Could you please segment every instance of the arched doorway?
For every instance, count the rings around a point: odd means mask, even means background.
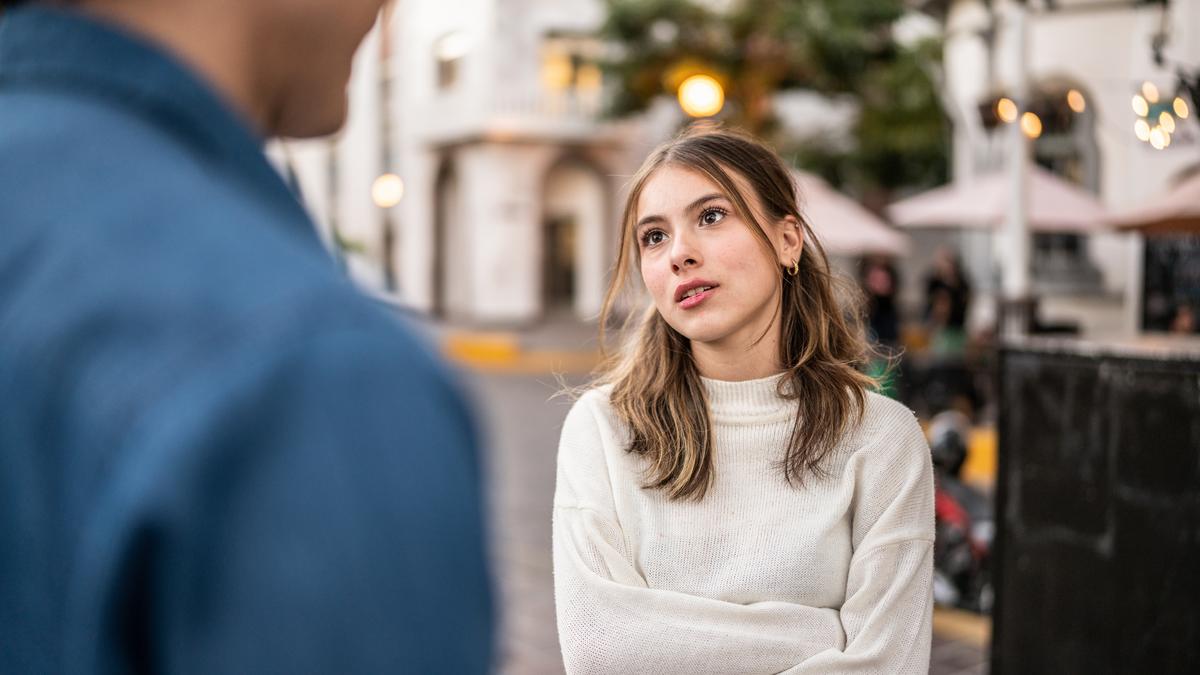
[[[543,315],[549,317],[568,315],[583,319],[593,318],[598,313],[603,294],[604,272],[608,265],[609,248],[605,234],[609,220],[608,186],[603,174],[588,162],[577,157],[568,157],[554,164],[547,173],[544,183],[542,217],[542,255],[541,292]]]

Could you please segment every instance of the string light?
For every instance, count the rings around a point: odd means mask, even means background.
[[[1076,113],[1083,113],[1086,108],[1086,102],[1082,93],[1075,89],[1070,89],[1067,94],[1067,102],[1069,107]]]
[[[996,108],[997,115],[1002,122],[1006,123],[1010,123],[1016,120],[1018,115],[1018,109],[1014,101],[1006,97],[1002,97],[997,101]]]
[[[1151,146],[1158,150],[1161,150],[1165,148],[1169,142],[1168,136],[1161,127],[1156,126],[1150,131],[1149,140]]]
[[[1159,92],[1156,86],[1152,83],[1148,81],[1144,81],[1141,88],[1142,94],[1149,103],[1156,103],[1159,99]]]
[[[1151,130],[1149,124],[1145,119],[1139,118],[1134,125],[1134,131],[1136,136],[1139,140],[1144,142],[1150,140]]]
[[[1028,138],[1033,139],[1040,137],[1043,129],[1042,123],[1039,117],[1034,112],[1026,112],[1022,114],[1020,125],[1022,131]]]
[[[1132,106],[1134,113],[1141,117],[1145,117],[1149,111],[1149,106],[1146,99],[1141,94],[1135,94],[1132,99]]]
[[[1166,111],[1162,111],[1158,117],[1159,124],[1167,133],[1174,133],[1176,129],[1174,118]]]
[[[1183,98],[1176,96],[1173,102],[1173,108],[1176,116],[1181,119],[1187,119],[1189,115],[1189,111],[1187,103]]]

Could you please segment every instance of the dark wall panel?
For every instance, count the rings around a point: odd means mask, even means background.
[[[1200,352],[1143,357],[1088,348],[1086,354],[1074,353],[1070,342],[1005,349],[1000,360],[1000,448],[995,618],[992,667],[994,673],[1060,673],[1195,672],[1200,665]]]

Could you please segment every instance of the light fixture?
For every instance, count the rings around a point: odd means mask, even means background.
[[[1169,144],[1168,135],[1161,127],[1156,126],[1150,131],[1149,140],[1150,145],[1158,150],[1162,150]]]
[[[1036,139],[1042,134],[1043,126],[1039,117],[1034,112],[1026,112],[1022,114],[1020,124],[1021,131],[1030,139]]]
[[[470,39],[464,31],[458,30],[446,34],[439,38],[435,45],[435,54],[438,59],[444,61],[451,61],[464,57],[470,50]]]
[[[679,104],[686,114],[692,117],[710,117],[720,112],[724,104],[724,91],[720,83],[713,76],[698,74],[686,78],[680,85],[677,93]]]
[[[1158,123],[1167,133],[1174,133],[1176,129],[1175,121],[1169,112],[1164,110],[1159,114]]]
[[[1135,94],[1132,99],[1132,106],[1134,113],[1141,117],[1145,117],[1149,111],[1149,106],[1147,101],[1141,94]]]
[[[1086,101],[1082,93],[1075,89],[1070,89],[1067,94],[1067,102],[1069,107],[1076,113],[1083,113],[1086,108]]]
[[[1187,119],[1189,115],[1189,109],[1186,101],[1182,97],[1176,96],[1173,102],[1173,108],[1176,116],[1181,119]]]
[[[400,204],[404,194],[404,183],[400,177],[392,173],[385,173],[377,178],[373,183],[371,192],[374,203],[380,208],[388,209]]]
[[[1139,118],[1134,125],[1134,131],[1137,138],[1141,141],[1147,141],[1150,139],[1151,131],[1149,124],[1144,118]]]
[[[1159,92],[1156,86],[1152,83],[1146,80],[1142,85],[1141,90],[1143,97],[1150,103],[1156,103],[1159,99]]]
[[[1001,97],[996,104],[996,110],[998,118],[1005,123],[1010,123],[1016,120],[1018,115],[1018,109],[1014,101],[1006,97]]]

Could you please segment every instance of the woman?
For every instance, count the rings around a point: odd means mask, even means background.
[[[928,446],[910,410],[869,390],[873,382],[853,367],[865,356],[864,337],[835,301],[827,260],[799,211],[789,175],[778,156],[752,139],[726,130],[688,133],[655,151],[633,179],[624,215],[617,271],[602,313],[606,319],[635,266],[652,300],[633,345],[573,407],[563,427],[554,510],[554,562],[559,634],[568,673],[926,673],[930,649],[933,486]]]

